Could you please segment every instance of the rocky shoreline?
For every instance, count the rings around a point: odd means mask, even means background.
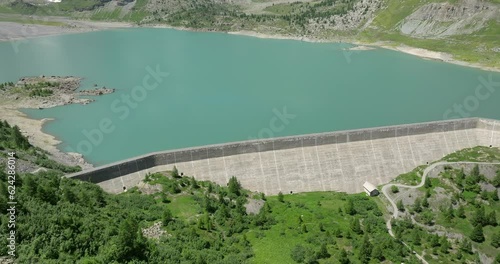
[[[8,101],[15,102],[22,108],[36,108],[40,109],[71,104],[81,104],[85,105],[94,101],[94,99],[84,98],[79,98],[79,96],[95,96],[113,93],[115,90],[104,87],[87,90],[77,91],[80,86],[81,78],[72,76],[41,76],[37,77],[25,77],[21,78],[13,85],[5,85],[0,91],[0,96],[7,99]],[[38,91],[42,92],[47,91],[46,96],[33,96],[33,91]]]
[[[61,142],[54,137],[42,132],[42,128],[45,122],[52,120],[50,119],[35,120],[30,118],[18,109],[43,109],[72,104],[88,104],[96,100],[89,98],[80,98],[80,96],[98,96],[112,93],[116,90],[104,87],[98,88],[96,84],[94,89],[84,90],[78,91],[82,78],[71,76],[40,76],[38,77],[25,77],[21,78],[16,82],[11,82],[0,84],[0,98],[2,98],[0,105],[0,119],[6,120],[11,124],[19,126],[23,134],[28,137],[31,144],[46,150],[51,154],[53,159],[64,164],[74,166],[78,165],[84,169],[93,168],[92,164],[86,162],[81,154],[77,153],[68,153],[60,151],[56,146]]]
[[[138,25],[120,22],[101,22],[78,20],[79,21],[65,18],[59,18],[53,21],[55,21],[71,25],[71,27],[51,26],[31,24],[27,25],[11,22],[0,22],[0,41],[8,41],[19,40],[43,36],[76,33],[101,30],[138,27],[149,28],[167,28],[186,31],[215,32],[220,31],[205,29],[198,29],[160,24],[153,24]],[[298,41],[328,43],[338,43],[343,42],[365,47],[390,49],[427,59],[439,60],[448,63],[490,71],[500,72],[500,67],[483,65],[479,63],[472,63],[454,59],[452,55],[447,53],[428,50],[421,48],[410,47],[405,45],[383,41],[374,42],[361,42],[353,38],[348,38],[326,39],[320,37],[306,36],[282,35],[278,34],[262,33],[250,30],[239,30],[241,31],[219,32],[235,35],[241,35],[260,38],[296,40]],[[368,49],[353,47],[350,51],[363,51]],[[30,30],[23,29],[28,26]]]

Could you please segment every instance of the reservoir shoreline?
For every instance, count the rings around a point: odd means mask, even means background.
[[[185,31],[202,32],[214,32],[268,39],[294,40],[315,43],[343,43],[356,45],[358,47],[346,48],[346,52],[358,52],[375,48],[382,48],[401,52],[419,57],[425,59],[430,59],[467,67],[477,68],[487,71],[500,72],[500,67],[490,67],[479,64],[462,61],[454,59],[451,54],[403,45],[395,46],[385,42],[366,43],[354,40],[344,39],[323,39],[311,37],[288,36],[273,34],[267,34],[244,30],[231,32],[224,32],[203,30],[199,30],[190,28],[156,24],[141,26],[129,23],[117,22],[101,22],[72,20],[63,18],[59,18],[57,22],[68,24],[70,27],[32,24],[22,24],[15,22],[0,22],[0,42],[17,41],[25,39],[47,36],[66,34],[82,33],[94,31],[129,28],[165,28]]]
[[[57,146],[62,143],[62,142],[52,135],[43,132],[43,126],[48,122],[56,120],[52,118],[36,119],[31,118],[19,110],[23,108],[31,108],[27,106],[22,107],[18,105],[0,105],[0,111],[2,114],[1,119],[5,120],[12,126],[17,125],[24,136],[26,136],[31,144],[36,147],[38,147],[46,151],[51,155],[53,159],[63,164],[73,166],[79,166],[83,169],[89,169],[95,167],[88,162],[78,153],[70,153],[59,150]]]
[[[63,118],[59,119],[59,116],[50,114],[46,114],[45,112],[51,112],[54,110],[48,110],[43,112],[39,111],[34,111],[32,112],[43,113],[43,116],[37,119],[31,119],[30,117],[36,117],[38,114],[31,115],[31,110],[21,110],[27,108],[32,108],[36,109],[40,106],[35,107],[30,104],[20,104],[17,102],[7,105],[4,103],[0,104],[0,110],[2,110],[2,115],[1,119],[7,119],[11,124],[20,126],[23,132],[30,137],[30,141],[34,142],[33,144],[42,148],[48,150],[56,156],[64,156],[63,160],[67,160],[69,162],[62,162],[64,163],[73,162],[77,159],[83,162],[85,158],[91,161],[96,165],[103,162],[101,161],[105,160],[101,158],[99,159],[85,153],[85,151],[74,151],[82,153],[85,157],[81,156],[77,157],[70,155],[79,155],[77,154],[68,154],[64,152],[63,146],[59,145],[63,140],[66,144],[72,141],[65,139],[66,134],[59,132],[57,134],[53,133],[55,135],[60,135],[61,142],[55,137],[43,132],[46,131],[64,131],[71,128],[71,123],[67,123],[62,129],[64,130],[52,130],[55,125],[60,123]],[[364,50],[378,49],[378,47],[371,45],[364,45],[361,43],[355,43],[360,46],[348,45],[331,45],[341,48],[337,48],[332,53],[330,45],[302,45],[298,42],[262,41],[255,41],[255,39],[245,38],[241,37],[235,38],[229,37],[227,38],[231,38],[231,41],[235,41],[241,46],[248,42],[258,42],[259,45],[267,47],[272,46],[276,47],[277,46],[280,48],[287,45],[292,44],[301,48],[308,48],[315,49],[313,54],[317,53],[316,47],[321,47],[318,49],[322,50],[323,55],[333,55],[337,56],[338,61],[345,63],[349,63],[343,59],[345,59],[343,55],[347,55],[345,53],[351,53],[360,52]],[[141,29],[139,30],[133,30],[127,31],[123,30],[111,31],[109,35],[119,34],[130,36],[130,35],[134,36],[135,33],[147,33],[151,36],[166,35],[165,38],[169,40],[169,41],[176,38],[171,38],[169,34],[186,35],[191,35],[191,33],[187,33],[180,31],[169,31],[167,30],[163,31],[157,30],[159,31],[151,30]],[[276,36],[261,34],[250,32],[230,32],[226,34],[230,34],[247,35],[253,37],[266,38],[270,38],[274,39],[278,38],[295,40],[311,42],[326,42],[326,41],[318,39],[300,38],[296,38],[288,36]],[[252,127],[248,126],[246,131],[252,131],[245,135],[239,135],[240,139],[242,137],[253,135],[254,137],[256,134],[260,137],[261,133],[263,135],[270,129],[257,123]],[[384,58],[393,56],[397,58],[395,58],[386,65],[390,66],[397,65],[399,62],[401,54],[395,53],[389,54],[380,50],[368,54],[368,52],[363,55],[358,55],[362,58],[365,54],[370,56],[375,55],[378,53],[383,53]],[[43,74],[46,72],[52,72],[56,74],[62,73],[58,67],[56,70],[50,70],[50,65],[44,65],[43,68],[41,67],[35,71],[32,71],[34,75]],[[105,77],[100,79],[92,80],[92,83],[105,83],[109,86],[116,87],[127,87],[127,84],[125,82],[121,83],[120,82],[114,83],[107,83]],[[67,75],[83,75],[81,76],[92,78],[93,75],[88,72],[80,70],[82,69],[75,70],[65,73]],[[213,34],[196,34],[197,37],[203,37],[207,36],[211,38],[220,39],[223,41],[226,39],[225,35],[220,34],[216,36]],[[308,117],[306,112],[295,112],[296,110],[291,111],[295,116],[295,113],[301,114],[303,119],[307,118],[312,121],[310,124],[318,123],[314,119],[309,116]],[[425,52],[425,50],[417,49],[409,47],[405,47],[409,53],[413,53],[414,55],[418,55],[420,53]],[[473,71],[474,76],[469,76],[468,80],[475,79],[477,75],[481,75],[484,73],[477,72],[473,70],[463,68],[458,70],[469,71]],[[427,62],[408,56],[403,60],[409,59],[407,60],[413,61],[417,64],[421,63],[425,64],[429,62]],[[193,93],[191,94],[185,94],[187,95],[183,102],[189,101],[199,95],[198,93]],[[23,49],[23,52],[16,55],[20,57],[18,58],[29,57],[30,52],[26,49]],[[4,82],[5,81],[14,81],[15,76],[20,72],[17,70],[11,72],[13,73],[9,78],[5,78]],[[328,130],[320,127],[317,131],[336,131],[341,130],[346,128],[328,128]],[[65,119],[71,122],[75,122],[76,119],[78,123],[79,122],[86,119],[86,116],[82,116],[78,118]],[[305,134],[316,131],[311,131],[296,133],[296,131],[293,131],[294,127],[290,127],[291,133],[286,132],[290,135],[297,134]],[[112,77],[109,72],[105,71],[101,71],[110,79],[115,80],[122,80],[118,77]],[[281,110],[282,105],[275,105],[266,106],[272,108],[273,113],[276,113],[275,109]],[[43,126],[45,124],[49,121],[54,120],[53,117],[57,117],[58,121],[50,124],[48,127],[50,130]],[[60,54],[60,49],[56,48],[52,49],[48,48],[52,52],[52,56]],[[288,106],[294,106],[294,102],[283,100],[283,107]],[[4,45],[7,54],[12,53],[10,43],[5,43],[8,45]],[[363,69],[363,65],[361,63],[354,65],[352,65],[357,67],[350,67],[354,70],[358,70]],[[301,84],[296,87],[297,94],[304,94],[301,92],[304,86],[305,85]],[[227,142],[232,141],[230,137],[222,138],[222,137],[218,139],[218,142]],[[438,87],[433,91],[446,91],[447,85]],[[323,87],[323,86],[316,84],[310,82],[315,80],[314,78],[309,78],[308,83],[312,85],[312,86]],[[365,121],[359,125],[366,127],[370,127],[374,125]],[[316,101],[321,101],[321,98],[311,96],[309,98],[311,102]],[[179,146],[162,146],[163,149],[174,149],[179,148]],[[433,59],[433,56],[438,56],[439,54],[428,52],[426,56]],[[271,131],[270,135],[274,138],[280,134],[275,131]],[[410,77],[415,74],[415,70],[410,69],[407,73]],[[198,145],[205,145],[208,143],[202,142],[187,143],[189,144]],[[327,79],[324,83],[328,83],[328,85],[336,83],[331,79]],[[280,83],[275,83],[269,86],[272,87],[280,87],[283,85]],[[423,86],[421,85],[417,85],[419,86],[413,87],[414,91],[419,91]],[[441,120],[441,117],[434,116],[432,119],[424,118],[427,120]],[[363,87],[363,85],[359,83],[353,83],[353,87]],[[309,72],[307,76],[316,76],[314,70]],[[471,88],[476,86],[478,82],[476,82],[466,86]],[[22,27],[22,24],[9,23],[9,25],[13,25],[17,27]],[[306,57],[306,62],[308,58],[312,61],[320,61],[319,59],[310,59],[315,57]],[[92,35],[97,35],[101,36],[106,35],[106,32],[102,33],[96,34],[89,34]],[[401,124],[406,121],[399,120],[394,122]],[[28,36],[34,36],[37,31],[26,31],[34,33]],[[124,28],[131,27],[135,27],[132,25],[123,25]],[[78,61],[78,59],[71,59],[69,63],[73,65],[72,61]],[[439,67],[450,67],[440,63]],[[234,53],[239,56],[240,51],[236,50]],[[273,115],[272,117],[263,116],[263,118],[271,118],[276,119]],[[132,80],[134,84],[137,77],[136,75],[135,79],[129,79],[128,81]],[[247,72],[255,72],[251,67]],[[155,26],[153,27],[166,28],[162,24],[161,26]],[[73,52],[68,52],[68,55],[75,54],[74,50]],[[270,69],[266,72],[273,72],[275,69]],[[321,91],[330,91],[326,87]],[[213,46],[218,47],[225,44],[223,43],[218,43],[219,46]],[[76,131],[76,133],[69,133],[72,134],[78,134],[82,131]],[[181,30],[190,30],[188,29],[178,28],[176,29]],[[270,61],[273,60],[271,55],[266,57],[270,58]],[[345,87],[344,83],[337,87]],[[307,65],[303,63],[297,63],[296,65],[300,66],[300,64]],[[443,76],[437,76],[439,81]],[[276,102],[276,97],[272,100],[268,100],[271,101]],[[51,107],[45,106],[41,106],[42,108],[49,108]],[[365,67],[365,71],[371,68],[369,67]],[[205,96],[213,94],[207,92]],[[131,133],[131,131],[127,129],[127,134]],[[0,29],[3,29],[1,22],[0,23]],[[192,60],[194,61],[198,61],[197,57]],[[308,72],[302,69],[301,73]],[[329,95],[329,98],[333,98],[335,96]],[[237,64],[238,60],[231,63]],[[43,38],[40,42],[46,42]],[[33,40],[34,44],[39,40]],[[49,44],[51,44],[52,40],[48,40]],[[390,98],[390,94],[384,98]],[[112,102],[108,102],[107,105],[111,105]],[[107,69],[113,68],[108,65]],[[99,30],[94,27],[92,30]],[[383,43],[379,43],[379,45],[383,46]],[[230,87],[230,82],[226,87]],[[350,92],[348,92],[347,96],[350,96]],[[89,117],[94,115],[87,114]],[[61,32],[60,34],[65,34],[65,32]],[[149,38],[145,37],[143,38],[147,40]],[[305,60],[296,60],[302,62]],[[199,70],[196,75],[199,76]],[[460,100],[463,98],[459,98],[455,100]],[[198,104],[203,104],[202,102],[198,102]],[[109,59],[106,61],[114,61]],[[399,105],[399,109],[401,109],[401,105]],[[82,36],[83,39],[87,36]],[[153,100],[154,102],[153,97],[149,97]],[[484,106],[488,105],[485,102]],[[45,120],[40,118],[45,117]],[[46,101],[53,101],[51,99]],[[111,140],[106,142],[113,142]],[[78,33],[77,31],[72,33]],[[12,42],[14,46],[15,42]],[[158,60],[152,60],[155,62]],[[26,71],[27,74],[30,71]],[[165,86],[169,86],[166,83]],[[266,85],[260,85],[263,87]],[[299,96],[294,98],[300,98]],[[56,111],[60,111],[57,108]],[[380,113],[386,115],[386,113]],[[116,120],[120,120],[117,117]],[[285,125],[289,125],[286,122]],[[391,76],[388,77],[390,80]],[[320,77],[322,75],[317,75]],[[238,80],[242,79],[240,77]],[[6,76],[9,76],[7,73]],[[273,128],[274,126],[269,127]],[[53,42],[57,42],[57,40]],[[393,88],[397,88],[396,86]],[[344,54],[341,53],[345,52]],[[28,115],[24,114],[27,113]]]
[[[50,153],[55,160],[64,164],[72,166],[79,166],[83,169],[88,169],[94,166],[87,162],[80,153],[64,152],[56,147],[62,142],[54,136],[43,132],[43,127],[47,122],[55,120],[54,118],[33,119],[21,111],[23,109],[45,109],[72,104],[81,104],[85,105],[93,102],[93,99],[85,98],[80,98],[80,96],[96,96],[113,93],[115,89],[109,89],[104,87],[78,91],[80,84],[81,78],[70,76],[63,77],[59,76],[42,76],[38,77],[24,77],[17,81],[11,85],[7,85],[0,90],[0,96],[3,99],[0,103],[0,107],[1,119],[5,120],[12,126],[18,126],[20,130],[28,139],[31,144],[44,150]],[[44,91],[51,90],[51,95],[47,97],[43,96],[33,96],[27,92],[35,88],[26,88],[29,87],[37,87],[41,83],[46,83],[47,87],[43,88]]]

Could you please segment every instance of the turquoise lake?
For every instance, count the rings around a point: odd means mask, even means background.
[[[33,118],[56,118],[44,127],[44,131],[54,135],[63,142],[59,147],[65,151],[81,151],[92,164],[99,165],[155,151],[251,139],[409,123],[472,116],[500,119],[500,91],[500,74],[420,58],[389,50],[347,51],[348,44],[311,43],[289,40],[262,39],[218,33],[206,33],[159,29],[138,28],[36,38],[24,41],[0,43],[0,82],[15,81],[21,76],[42,75],[70,75],[83,77],[82,89],[92,88],[94,84],[118,89],[114,94],[96,97],[96,102],[88,105],[73,105],[41,110],[25,110]],[[150,74],[157,68],[169,76]],[[150,86],[158,84],[156,88],[145,89],[144,78]]]

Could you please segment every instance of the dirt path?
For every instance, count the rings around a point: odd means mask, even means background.
[[[429,172],[430,172],[439,166],[450,165],[470,164],[487,165],[500,165],[500,162],[493,163],[491,162],[438,162],[432,164],[425,169],[423,173],[421,182],[417,185],[411,186],[412,185],[396,184],[387,184],[382,187],[382,192],[391,204],[393,208],[393,214],[392,218],[388,220],[386,224],[388,229],[389,234],[393,237],[395,237],[392,231],[392,227],[391,220],[398,218],[399,211],[396,204],[389,194],[388,196],[388,191],[392,186],[396,186],[400,188],[416,189],[422,187],[425,183],[426,178]],[[422,263],[428,264],[426,260],[420,255],[413,251],[416,256],[422,261]],[[408,245],[402,242],[407,248],[412,249]]]

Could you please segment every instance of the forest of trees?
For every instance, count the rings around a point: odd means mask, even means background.
[[[252,255],[251,246],[240,233],[251,225],[265,225],[268,220],[246,214],[243,205],[245,198],[234,193],[227,192],[226,188],[214,187],[213,191],[218,190],[218,197],[206,195],[199,201],[206,210],[199,221],[184,221],[171,216],[167,208],[168,199],[159,202],[152,196],[142,195],[134,191],[120,195],[111,195],[106,193],[97,185],[64,178],[61,172],[49,171],[36,174],[25,174],[17,178],[17,183],[18,220],[17,224],[18,262],[23,263],[202,263],[242,263]],[[141,232],[141,227],[158,220],[162,220],[170,235],[158,241],[146,239]],[[6,255],[7,217],[2,213],[1,224],[0,255]],[[0,199],[6,199],[5,173],[1,173]],[[6,211],[6,203],[2,203],[2,212]]]
[[[209,182],[200,182],[188,177],[167,177],[162,174],[148,175],[146,181],[165,186],[166,191],[149,195],[142,194],[135,188],[118,195],[107,194],[98,185],[65,178],[61,172],[54,170],[36,174],[24,174],[17,179],[18,220],[17,224],[18,262],[23,263],[247,263],[254,255],[252,244],[247,237],[249,230],[264,232],[282,224],[276,221],[275,209],[293,206],[286,198],[281,202],[273,199],[276,204],[270,206],[267,202],[258,214],[247,214],[244,207],[249,194],[233,176],[226,188]],[[321,259],[327,259],[338,251],[343,263],[365,263],[387,259],[401,262],[408,257],[407,249],[387,234],[382,214],[376,205],[366,197],[357,196],[352,198],[347,198],[345,207],[335,212],[350,222],[348,229],[322,224],[312,231],[299,216],[298,231],[303,237],[303,242],[296,245],[289,254],[296,263],[316,263]],[[169,204],[175,195],[192,193],[193,199],[201,210],[192,218],[186,219],[171,212]],[[167,234],[158,240],[145,238],[141,230],[160,220]],[[6,231],[7,215],[1,214],[0,255],[6,255]],[[5,173],[1,173],[0,199],[6,199]],[[337,243],[339,238],[354,247],[349,251]],[[304,205],[297,204],[298,208],[307,209]],[[318,241],[308,240],[315,236]],[[0,210],[5,211],[5,202]],[[263,194],[258,197],[268,199]],[[411,259],[409,263],[418,263]]]
[[[47,152],[30,144],[28,140],[21,132],[19,126],[12,126],[6,121],[0,120],[0,158],[6,155],[5,153],[11,150],[15,150],[17,158],[25,160],[48,169],[54,169],[66,173],[81,171],[80,166],[69,166],[53,161],[55,160],[50,159]]]
[[[499,250],[500,246],[500,230],[498,226],[497,215],[499,204],[498,189],[487,191],[480,186],[492,185],[498,187],[497,183],[500,179],[500,169],[491,181],[481,174],[479,166],[475,165],[467,175],[463,168],[455,169],[450,166],[445,167],[439,178],[427,178],[422,191],[425,195],[416,197],[412,205],[404,205],[402,200],[398,200],[397,205],[400,211],[410,213],[401,220],[393,221],[393,229],[396,236],[420,251],[426,250],[436,257],[446,260],[461,263],[481,263],[478,250],[482,252]],[[462,239],[449,238],[444,235],[433,234],[429,230],[438,225],[453,233],[461,233]],[[447,190],[446,197],[438,193],[436,189]],[[500,254],[494,256],[500,264]],[[485,229],[489,230],[489,234],[485,234]]]
[[[24,151],[34,147],[29,143],[27,138],[23,136],[18,126],[12,126],[6,121],[0,121],[0,150],[13,149],[20,150]]]
[[[319,200],[316,207],[311,209],[301,202],[294,200],[294,196],[267,197],[263,194],[252,194],[266,203],[256,214],[247,214],[245,207],[251,193],[243,189],[236,177],[231,177],[226,188],[210,182],[200,182],[191,177],[180,176],[176,168],[168,175],[158,173],[146,176],[145,182],[162,185],[164,191],[148,195],[141,193],[136,187],[118,195],[108,194],[95,184],[65,178],[62,170],[65,166],[59,164],[52,169],[35,174],[23,173],[16,177],[17,221],[16,225],[17,261],[21,263],[248,263],[255,255],[252,242],[263,237],[273,228],[285,228],[286,223],[275,220],[281,216],[280,209],[301,215],[308,210],[315,210],[318,218],[325,212]],[[402,261],[409,256],[407,250],[387,234],[381,212],[377,205],[366,197],[332,193],[332,205],[346,204],[333,213],[343,223],[321,222],[318,228],[310,227],[317,222],[306,223],[300,215],[296,231],[287,231],[288,235],[300,234],[301,240],[288,254],[291,259],[298,263],[317,263],[322,259],[340,259],[341,263],[366,263],[383,259]],[[17,129],[2,121],[1,127],[3,152],[13,148],[23,155],[38,152]],[[187,204],[181,211],[197,208],[193,215],[185,217],[173,212],[171,203],[180,197],[188,197],[194,202],[189,209]],[[7,215],[2,213],[0,217],[0,256],[7,255]],[[159,240],[144,237],[142,230],[159,221],[166,232]],[[0,210],[5,213],[7,202],[6,171],[3,167],[0,171]],[[251,230],[253,239],[248,238]]]
[[[496,212],[478,200],[485,199],[493,206],[498,206],[498,198],[491,191],[485,195],[473,185],[487,181],[493,184],[500,180],[500,172],[493,180],[486,180],[477,167],[468,176],[461,170],[449,176],[463,187],[477,192],[474,197],[451,196],[453,206],[442,207],[438,215],[432,215],[430,208],[435,194],[433,190],[439,182],[429,180],[424,187],[425,196],[417,198],[412,206],[401,205],[401,210],[412,214],[425,225],[433,225],[438,221],[458,222],[467,221],[472,228],[462,240],[454,240],[427,231],[408,217],[392,222],[396,240],[388,234],[382,211],[373,198],[360,194],[351,195],[334,192],[311,193],[270,196],[245,190],[236,177],[230,177],[226,187],[184,176],[175,168],[170,172],[148,174],[144,181],[149,186],[161,186],[161,191],[148,193],[136,186],[118,195],[106,193],[97,185],[63,177],[69,167],[54,162],[30,144],[17,127],[0,121],[0,148],[2,155],[13,148],[20,156],[49,166],[49,170],[36,173],[20,173],[16,179],[16,224],[17,262],[22,263],[232,263],[258,263],[263,259],[275,257],[286,262],[305,263],[421,263],[402,242],[419,251],[428,250],[438,259],[463,263],[479,262],[475,247],[486,243],[495,249],[500,247],[500,233],[497,227]],[[1,167],[0,175],[0,256],[7,255],[8,218],[6,214],[8,194],[6,169]],[[163,234],[156,238],[145,235],[144,230],[160,223]],[[248,213],[246,206],[251,200],[263,202],[262,207],[254,213]],[[261,245],[288,249],[268,252]],[[497,231],[486,234],[484,229]],[[495,261],[500,264],[500,254]],[[473,211],[468,203],[474,203]]]

